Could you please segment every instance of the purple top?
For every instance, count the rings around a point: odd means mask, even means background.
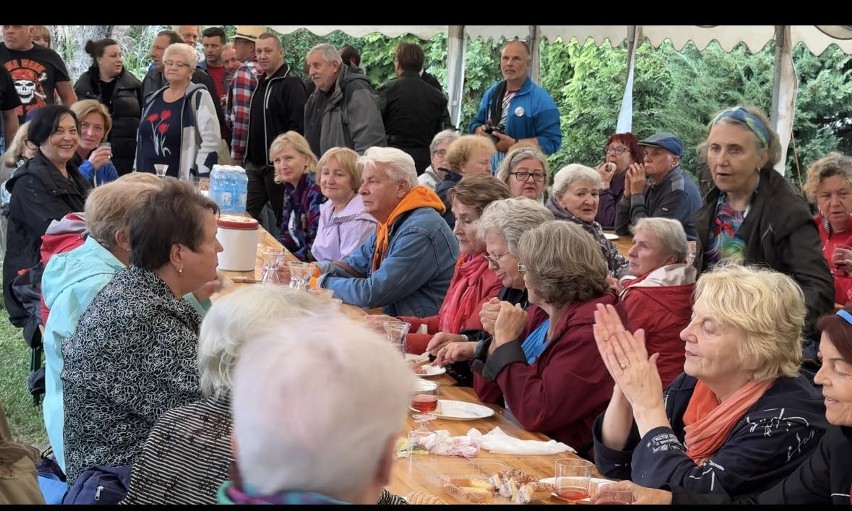
[[[600,189],[600,195],[598,212],[595,219],[604,229],[612,229],[615,224],[616,211],[618,202],[622,198],[624,191],[626,175],[626,171],[613,177],[608,188]]]
[[[320,217],[317,233],[312,246],[312,253],[317,261],[337,261],[347,256],[363,243],[367,238],[375,232],[377,225],[376,219],[363,211],[363,204],[361,196],[356,194],[342,211],[332,217],[334,205],[330,199],[320,206]]]

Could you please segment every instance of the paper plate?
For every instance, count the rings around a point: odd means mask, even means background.
[[[431,364],[427,363],[419,366],[414,369],[416,374],[421,377],[429,377],[441,375],[446,373],[446,368],[442,366],[435,366]]]
[[[608,479],[591,477],[590,480],[590,489],[592,494],[598,486],[609,483],[614,481]],[[551,486],[555,486],[555,477],[550,477],[548,478],[540,479],[539,482],[550,485]],[[554,497],[561,500],[566,500],[562,499],[555,491],[551,494]],[[588,498],[582,499],[577,502],[590,502],[590,497],[586,497]]]
[[[429,357],[428,353],[418,355],[410,353],[405,353],[405,360],[410,363],[416,363],[421,362],[428,361]]]
[[[620,237],[619,236],[613,233],[604,233],[604,237],[608,240],[616,240]]]
[[[494,415],[494,410],[488,407],[474,403],[462,401],[448,400],[439,399],[439,404],[438,409],[435,414],[437,418],[452,420],[475,420],[489,417]]]

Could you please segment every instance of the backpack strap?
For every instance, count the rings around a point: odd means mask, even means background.
[[[507,86],[507,82],[504,80],[499,83],[490,99],[488,111],[490,115],[488,120],[491,126],[497,126],[499,123],[502,116],[502,99],[505,94]]]

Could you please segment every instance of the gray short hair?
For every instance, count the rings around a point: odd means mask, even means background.
[[[379,164],[386,164],[386,175],[394,183],[402,181],[408,183],[410,190],[418,185],[416,167],[413,159],[410,155],[399,149],[390,147],[381,147],[375,146],[367,149],[359,159],[359,164],[363,175],[363,170],[368,167],[373,167]]]
[[[447,129],[439,132],[434,136],[430,145],[430,155],[434,153],[439,145],[447,142],[451,143],[460,137],[460,134],[456,131],[451,129]]]
[[[630,229],[635,234],[641,230],[653,232],[660,240],[665,254],[676,255],[676,263],[685,263],[688,253],[688,243],[684,228],[680,221],[662,217],[647,217],[639,219]]]
[[[163,56],[163,62],[171,55],[176,54],[184,56],[194,73],[194,71],[198,64],[198,55],[195,49],[188,44],[180,42],[182,43],[174,43],[169,45],[165,50]]]
[[[603,295],[607,289],[607,264],[599,245],[594,238],[577,223],[560,220],[552,220],[539,225],[521,236],[517,255],[526,267],[527,288],[532,288],[539,297],[547,303],[559,306],[575,301],[584,301]]]
[[[552,192],[553,197],[560,197],[571,184],[576,181],[588,184],[598,189],[602,187],[602,180],[599,173],[595,169],[581,164],[574,163],[566,166],[559,170],[554,177]]]
[[[326,43],[320,43],[309,49],[308,55],[316,53],[320,54],[327,63],[336,62],[341,65],[342,59],[338,50],[333,45]]]
[[[231,389],[233,381],[232,373],[241,349],[255,337],[259,328],[263,328],[274,322],[318,313],[322,307],[321,302],[310,294],[283,286],[267,284],[242,287],[218,299],[205,316],[200,327],[197,361],[200,378],[199,383],[203,395],[211,397],[227,394]]]
[[[530,159],[538,160],[542,164],[545,175],[544,187],[546,188],[549,184],[550,178],[550,170],[546,155],[537,148],[529,146],[521,146],[509,152],[503,160],[497,173],[496,177],[508,185],[510,174],[520,162]]]
[[[319,321],[315,318],[303,318],[273,323],[244,348],[236,364],[232,403],[234,436],[237,444],[236,457],[244,482],[262,494],[271,495],[290,489],[311,490],[336,498],[361,493],[373,483],[380,464],[384,462],[403,427],[417,378],[404,360],[384,336],[362,322],[339,315]]]
[[[518,251],[518,244],[522,234],[545,222],[555,220],[552,212],[536,200],[521,196],[494,201],[485,207],[477,223],[477,235],[482,241],[488,233],[500,234],[506,242],[510,253],[517,255]]]

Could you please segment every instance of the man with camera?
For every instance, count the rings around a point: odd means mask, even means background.
[[[475,134],[492,137],[497,148],[497,152],[492,159],[492,168],[495,174],[510,147],[520,141],[532,143],[547,155],[554,153],[560,148],[562,137],[558,108],[549,93],[530,79],[529,72],[531,57],[529,48],[525,42],[518,40],[506,42],[501,52],[500,67],[504,80],[495,84],[488,89],[480,103],[477,113],[470,125],[469,131]]]

